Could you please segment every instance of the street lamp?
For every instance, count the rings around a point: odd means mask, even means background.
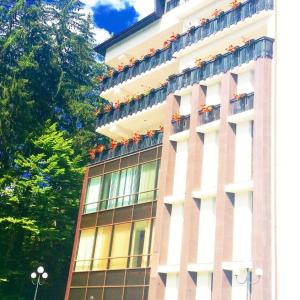
[[[33,285],[37,286],[36,287],[34,296],[34,300],[36,300],[37,295],[38,287],[43,284],[41,278],[45,280],[46,279],[48,278],[48,274],[46,273],[44,268],[43,266],[39,266],[37,269],[37,272],[35,272],[31,273],[31,277]]]

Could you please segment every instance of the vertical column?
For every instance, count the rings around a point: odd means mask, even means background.
[[[190,300],[195,299],[196,289],[196,282],[197,278],[195,274],[188,273],[187,269],[187,265],[191,263],[196,263],[197,259],[197,242],[199,222],[199,210],[198,203],[192,197],[192,192],[200,187],[203,143],[199,135],[196,130],[196,128],[199,124],[199,115],[198,113],[201,105],[205,103],[205,99],[206,87],[194,85],[192,89],[190,127],[190,133],[188,145],[187,177],[186,182],[186,196],[184,204],[183,236],[182,243],[182,248],[180,269],[179,278],[179,295],[178,299],[183,300]]]
[[[179,111],[179,98],[170,93],[166,100],[166,109],[164,125],[164,132],[162,152],[159,180],[159,193],[157,203],[156,223],[155,224],[154,240],[153,255],[151,261],[151,268],[149,294],[148,299],[151,300],[164,299],[165,281],[157,271],[158,265],[166,263],[167,259],[168,244],[167,242],[169,234],[170,214],[169,207],[164,204],[164,197],[172,194],[174,173],[176,154],[176,146],[170,142],[169,138],[173,131],[171,120],[174,113]]]
[[[67,284],[66,289],[65,300],[69,299],[70,290],[72,278],[76,256],[79,239],[80,230],[80,226],[83,212],[85,198],[88,181],[88,179],[89,169],[87,168],[85,172],[83,183],[82,191],[80,201],[80,203],[78,215],[76,229],[75,235],[74,242],[71,259],[69,271]]]
[[[233,227],[233,205],[232,200],[229,195],[224,192],[224,185],[233,181],[234,175],[234,148],[235,136],[234,131],[230,124],[226,121],[230,110],[230,101],[233,97],[237,87],[236,80],[236,75],[229,73],[223,75],[221,82],[221,104],[220,121],[219,144],[219,162],[218,183],[216,205],[216,236],[215,257],[215,261],[213,281],[213,289],[212,300],[229,300],[231,293],[231,280],[227,274],[222,269],[222,261],[231,261],[232,255]]]
[[[253,151],[253,180],[254,184],[253,197],[253,231],[252,236],[253,270],[259,268],[263,268],[263,275],[259,282],[252,287],[252,299],[259,300],[272,299],[272,275],[271,271],[272,265],[272,236],[271,232],[272,220],[271,191],[271,71],[272,60],[268,58],[260,58],[255,63],[255,77],[254,86],[255,90],[254,101],[254,109],[255,113],[254,120]],[[252,280],[256,279],[255,273]]]

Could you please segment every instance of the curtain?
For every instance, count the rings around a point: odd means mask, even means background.
[[[93,270],[103,270],[107,269],[107,265],[109,254],[110,241],[111,239],[112,226],[105,226],[107,227],[102,227],[98,228],[98,230],[96,240],[96,244],[94,253]]]
[[[141,167],[141,171],[139,189],[139,203],[150,201],[154,199],[155,192],[153,191],[155,188],[157,168],[157,163],[156,161],[145,164],[144,163]]]
[[[97,206],[99,199],[99,194],[101,186],[101,177],[96,177],[89,180],[89,182],[86,197],[84,213],[92,213],[97,211]]]
[[[113,240],[111,254],[110,266],[108,267],[111,269],[120,269],[125,268],[127,267],[127,263],[129,246],[130,239],[131,223],[126,223],[128,224],[122,224],[114,226]]]
[[[95,234],[95,229],[89,229],[85,230],[82,230],[80,235],[79,244],[77,252],[77,256],[76,260],[75,271],[89,271],[91,263]]]

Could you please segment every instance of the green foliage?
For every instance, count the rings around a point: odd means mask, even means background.
[[[26,0],[1,0],[0,5],[0,296],[1,300],[32,299],[33,288],[28,275],[40,264],[44,264],[49,273],[48,285],[41,289],[41,299],[63,299],[73,240],[74,230],[82,179],[82,168],[87,161],[87,150],[96,143],[103,142],[95,132],[95,118],[92,112],[101,101],[95,78],[106,68],[95,60],[94,42],[90,29],[90,22],[80,12],[82,5],[79,0],[56,0],[46,4],[42,1]]]

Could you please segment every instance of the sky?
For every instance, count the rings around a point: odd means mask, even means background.
[[[85,5],[83,12],[91,15],[94,23],[94,29],[95,37],[97,44],[101,43],[112,36],[117,34],[139,20],[145,17],[154,11],[154,0],[81,0]]]

